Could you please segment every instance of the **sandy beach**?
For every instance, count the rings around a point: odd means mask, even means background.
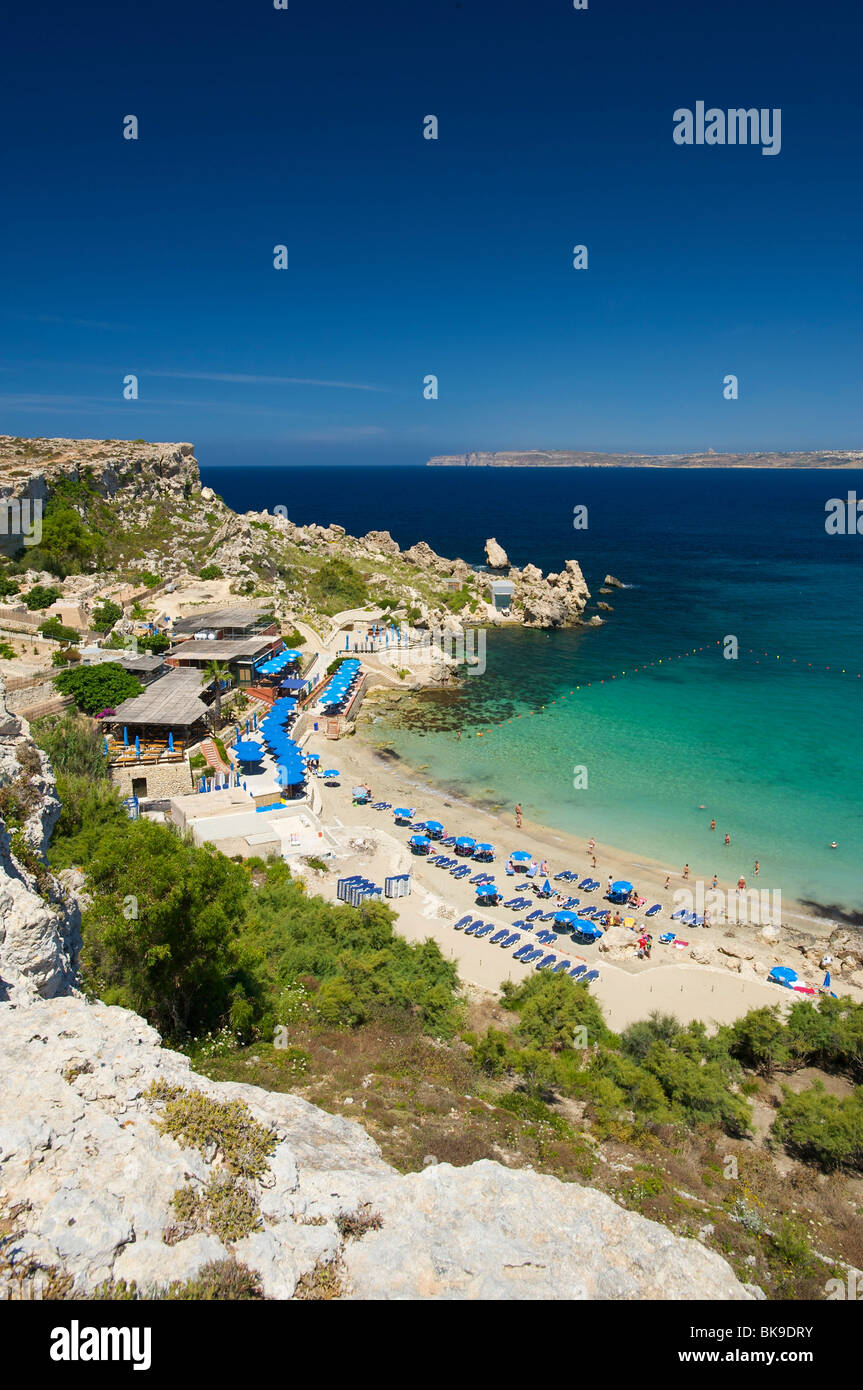
[[[496,845],[496,862],[488,867],[509,899],[522,878],[504,876],[505,859],[515,848],[529,851],[538,862],[548,861],[550,878],[563,869],[577,870],[580,878],[591,872],[602,887],[581,902],[601,906],[608,877],[633,881],[647,906],[660,902],[663,911],[646,923],[654,942],[650,959],[635,959],[630,949],[617,953],[578,944],[566,936],[548,950],[601,971],[592,987],[612,1028],[619,1029],[655,1010],[711,1024],[729,1022],[753,1008],[773,1004],[784,1006],[807,996],[766,983],[766,974],[776,963],[793,967],[804,984],[816,989],[824,979],[819,959],[838,923],[810,916],[801,905],[783,899],[777,940],[764,939],[761,924],[715,922],[707,929],[678,928],[686,947],[659,945],[658,935],[676,927],[670,920],[676,890],[695,887],[683,881],[680,870],[597,843],[595,869],[587,845],[574,837],[525,820],[517,831],[513,812],[497,814],[437,787],[400,761],[378,751],[363,733],[331,743],[320,732],[311,734],[305,747],[321,755],[322,765],[339,767],[338,785],[322,785],[323,823],[344,854],[337,871],[316,878],[313,890],[335,898],[337,876],[359,870],[380,884],[388,874],[412,872],[412,896],[391,902],[398,915],[398,930],[411,941],[434,937],[447,957],[456,961],[463,982],[496,993],[506,979],[518,980],[533,971],[498,947],[455,931],[453,924],[469,912],[502,927],[525,915],[499,907],[480,908],[467,878],[459,881],[408,849],[409,829],[395,826],[392,812],[352,805],[351,788],[360,783],[370,785],[374,799],[416,808],[416,819],[438,819],[450,834],[468,834]],[[863,1000],[863,991],[834,968],[835,993]],[[644,911],[625,909],[641,928]],[[552,883],[566,894],[570,886]]]

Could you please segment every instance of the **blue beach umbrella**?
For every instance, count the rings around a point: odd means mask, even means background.
[[[492,844],[485,842],[476,844],[475,849],[475,853],[488,855],[494,853],[494,847]]]
[[[476,843],[475,839],[469,836],[458,836],[455,841],[455,845],[460,848],[468,848],[472,849],[475,847]]]
[[[135,744],[134,742],[136,756],[140,757],[140,740],[138,734],[135,737]]]
[[[602,931],[596,924],[587,919],[581,918],[577,918],[575,928],[579,935],[590,939],[595,940],[602,936]]]
[[[528,862],[533,858],[530,852],[522,850],[518,850],[511,853],[509,857],[512,862]]]
[[[174,753],[174,740],[172,731],[169,731],[168,738],[168,751]]]
[[[426,823],[426,830],[436,836],[442,833],[445,828],[441,822],[435,820],[431,820]]]
[[[421,834],[417,834],[410,837],[409,844],[415,848],[428,848],[431,842],[427,836]]]
[[[262,757],[263,749],[259,743],[252,741],[242,741],[234,745],[234,754],[238,761],[246,763],[256,762]]]
[[[825,972],[825,976],[822,987],[825,989],[829,989],[831,985],[831,976],[829,970]]]
[[[414,814],[414,810],[411,808],[401,807],[399,808],[394,808],[393,814],[396,819],[411,819]]]
[[[768,976],[768,980],[789,987],[798,980],[798,973],[791,968],[787,967],[774,967],[770,972]]]
[[[328,769],[324,771],[323,775],[325,779],[333,778],[337,778],[339,775],[339,771],[336,769]]]
[[[579,923],[579,919],[576,913],[566,910],[561,910],[554,914],[554,924],[564,926],[570,928]]]
[[[633,884],[627,881],[622,880],[611,883],[611,892],[618,894],[630,894],[633,890]]]
[[[496,896],[498,895],[498,887],[493,883],[479,884],[475,889],[477,898]]]
[[[128,731],[126,725],[123,728],[123,740],[124,746],[128,746],[129,741]]]

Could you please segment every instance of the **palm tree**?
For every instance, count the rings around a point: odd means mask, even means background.
[[[221,720],[221,709],[222,683],[232,680],[232,674],[230,667],[216,660],[212,660],[205,666],[205,674],[215,681],[215,695],[213,707],[213,730],[217,733]]]

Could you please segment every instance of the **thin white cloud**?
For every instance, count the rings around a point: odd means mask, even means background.
[[[218,373],[180,370],[176,369],[148,369],[140,373],[142,377],[146,375],[171,378],[241,384],[266,385],[298,385],[385,393],[389,392],[390,388],[373,384],[319,379],[313,379],[238,373]]]

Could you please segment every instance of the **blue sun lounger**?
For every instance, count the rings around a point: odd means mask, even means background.
[[[492,932],[494,931],[494,923],[486,923],[477,930],[474,934],[477,938],[484,938]]]
[[[540,970],[547,969],[556,963],[557,958],[554,954],[548,953],[542,960],[536,964],[535,969]]]
[[[465,930],[465,934],[466,936],[475,934],[483,924],[482,919],[475,919]]]
[[[560,960],[554,967],[552,973],[559,974],[563,972],[567,972],[569,968],[567,960]]]
[[[584,974],[585,974],[587,968],[584,964],[580,964],[570,969],[570,974],[572,978],[578,978]]]
[[[590,983],[599,978],[599,970],[589,970],[583,978],[583,983]]]
[[[661,911],[661,904],[657,903],[649,908],[645,913],[645,917],[652,917]]]
[[[521,937],[519,933],[513,931],[501,945],[502,949],[510,949],[520,943]]]
[[[490,944],[500,945],[510,934],[507,928],[502,928],[492,936]]]
[[[514,953],[513,958],[519,960],[525,959],[527,954],[532,950],[530,943],[520,946]]]
[[[527,921],[530,922],[535,921],[541,918],[543,914],[541,909],[536,909],[529,914],[528,913]]]
[[[462,917],[459,921],[454,924],[454,930],[458,931],[463,930],[468,926],[473,917],[469,914]]]
[[[466,876],[469,872],[468,866],[461,865],[451,871],[451,876],[455,879],[460,880]]]
[[[671,914],[671,921],[683,921],[686,917],[686,909],[681,908]]]

